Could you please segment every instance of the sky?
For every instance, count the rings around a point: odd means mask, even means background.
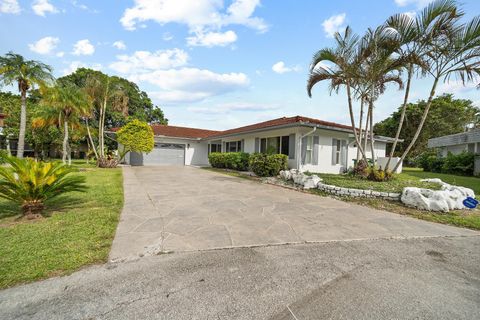
[[[312,98],[308,97],[305,89],[311,58],[317,50],[334,45],[333,32],[343,30],[348,25],[361,36],[369,27],[374,28],[391,15],[397,13],[417,14],[430,0],[337,0],[333,1],[321,0],[106,0],[99,1],[70,0],[0,0],[0,55],[11,51],[21,54],[27,59],[39,60],[52,66],[56,77],[69,74],[79,67],[87,67],[134,81],[163,110],[171,125],[222,130],[285,116],[301,115],[340,123],[349,124],[347,100],[344,92],[330,94],[327,84],[319,84],[314,89]],[[403,93],[392,86],[377,102],[374,115],[376,122],[386,118],[402,103]],[[453,81],[441,85],[436,93],[453,92],[457,98],[470,99],[480,107],[480,92],[472,84],[465,87]],[[432,80],[426,79],[415,79],[412,85],[411,102],[427,98]],[[465,22],[480,13],[480,0],[464,0]]]

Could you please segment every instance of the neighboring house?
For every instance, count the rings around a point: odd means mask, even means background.
[[[186,165],[208,165],[208,153],[213,152],[273,152],[288,155],[289,168],[297,168],[304,171],[327,173],[339,173],[354,165],[352,160],[356,159],[357,151],[351,127],[346,125],[299,116],[293,117],[284,117],[224,131],[216,131],[181,127],[158,125],[151,125],[155,135],[155,147],[153,151],[147,154],[132,153],[126,156],[126,162],[132,165],[163,165],[167,164]],[[394,142],[392,138],[375,136],[374,152],[380,163],[385,161],[386,143]],[[371,157],[371,151],[368,147],[367,156]]]
[[[476,128],[465,132],[456,134],[448,135],[430,139],[428,141],[428,148],[435,148],[439,151],[439,155],[443,157],[447,156],[448,152],[450,152],[453,154],[458,154],[464,151],[480,154],[480,128]]]
[[[465,151],[470,152],[476,154],[474,162],[474,175],[480,175],[480,128],[475,128],[462,133],[455,134],[434,138],[428,140],[428,148],[434,148],[438,150],[438,155],[445,158],[450,151],[453,154],[458,154]]]

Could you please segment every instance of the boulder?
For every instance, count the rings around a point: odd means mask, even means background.
[[[439,211],[448,212],[449,210],[460,209],[466,209],[462,201],[468,197],[475,197],[473,190],[465,187],[454,186],[444,182],[439,179],[423,179],[422,181],[441,184],[441,190],[434,190],[411,187],[404,188],[401,196],[401,200],[405,205],[428,211]]]
[[[279,174],[282,179],[286,180],[290,180],[292,176],[291,172],[288,170],[281,170]]]

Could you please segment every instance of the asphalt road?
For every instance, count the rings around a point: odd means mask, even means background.
[[[345,241],[300,245],[289,245],[177,253],[142,258],[134,261],[90,267],[68,276],[16,287],[0,291],[0,319],[253,319],[480,319],[480,236]]]

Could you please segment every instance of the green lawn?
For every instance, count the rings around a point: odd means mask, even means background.
[[[418,177],[402,173],[403,174],[396,175],[394,179],[386,182],[378,182],[361,179],[350,175],[328,174],[319,173],[321,174],[316,174],[323,179],[323,183],[345,188],[368,189],[376,191],[401,193],[404,187],[416,187],[434,189],[440,189],[440,185],[432,183],[421,182]]]
[[[447,174],[438,173],[426,172],[419,168],[403,168],[403,172],[402,175],[407,176],[414,177],[422,179],[431,178],[439,178],[443,181],[453,185],[458,185],[473,189],[476,195],[476,196],[480,195],[480,177],[472,177],[462,176]]]
[[[123,203],[123,190],[121,169],[100,169],[77,160],[74,165],[82,170],[78,174],[87,176],[88,191],[84,193],[75,192],[60,197],[47,204],[46,212],[50,217],[29,221],[18,219],[19,211],[13,203],[0,199],[0,289],[17,284],[70,273],[85,265],[104,262],[107,260]]]

